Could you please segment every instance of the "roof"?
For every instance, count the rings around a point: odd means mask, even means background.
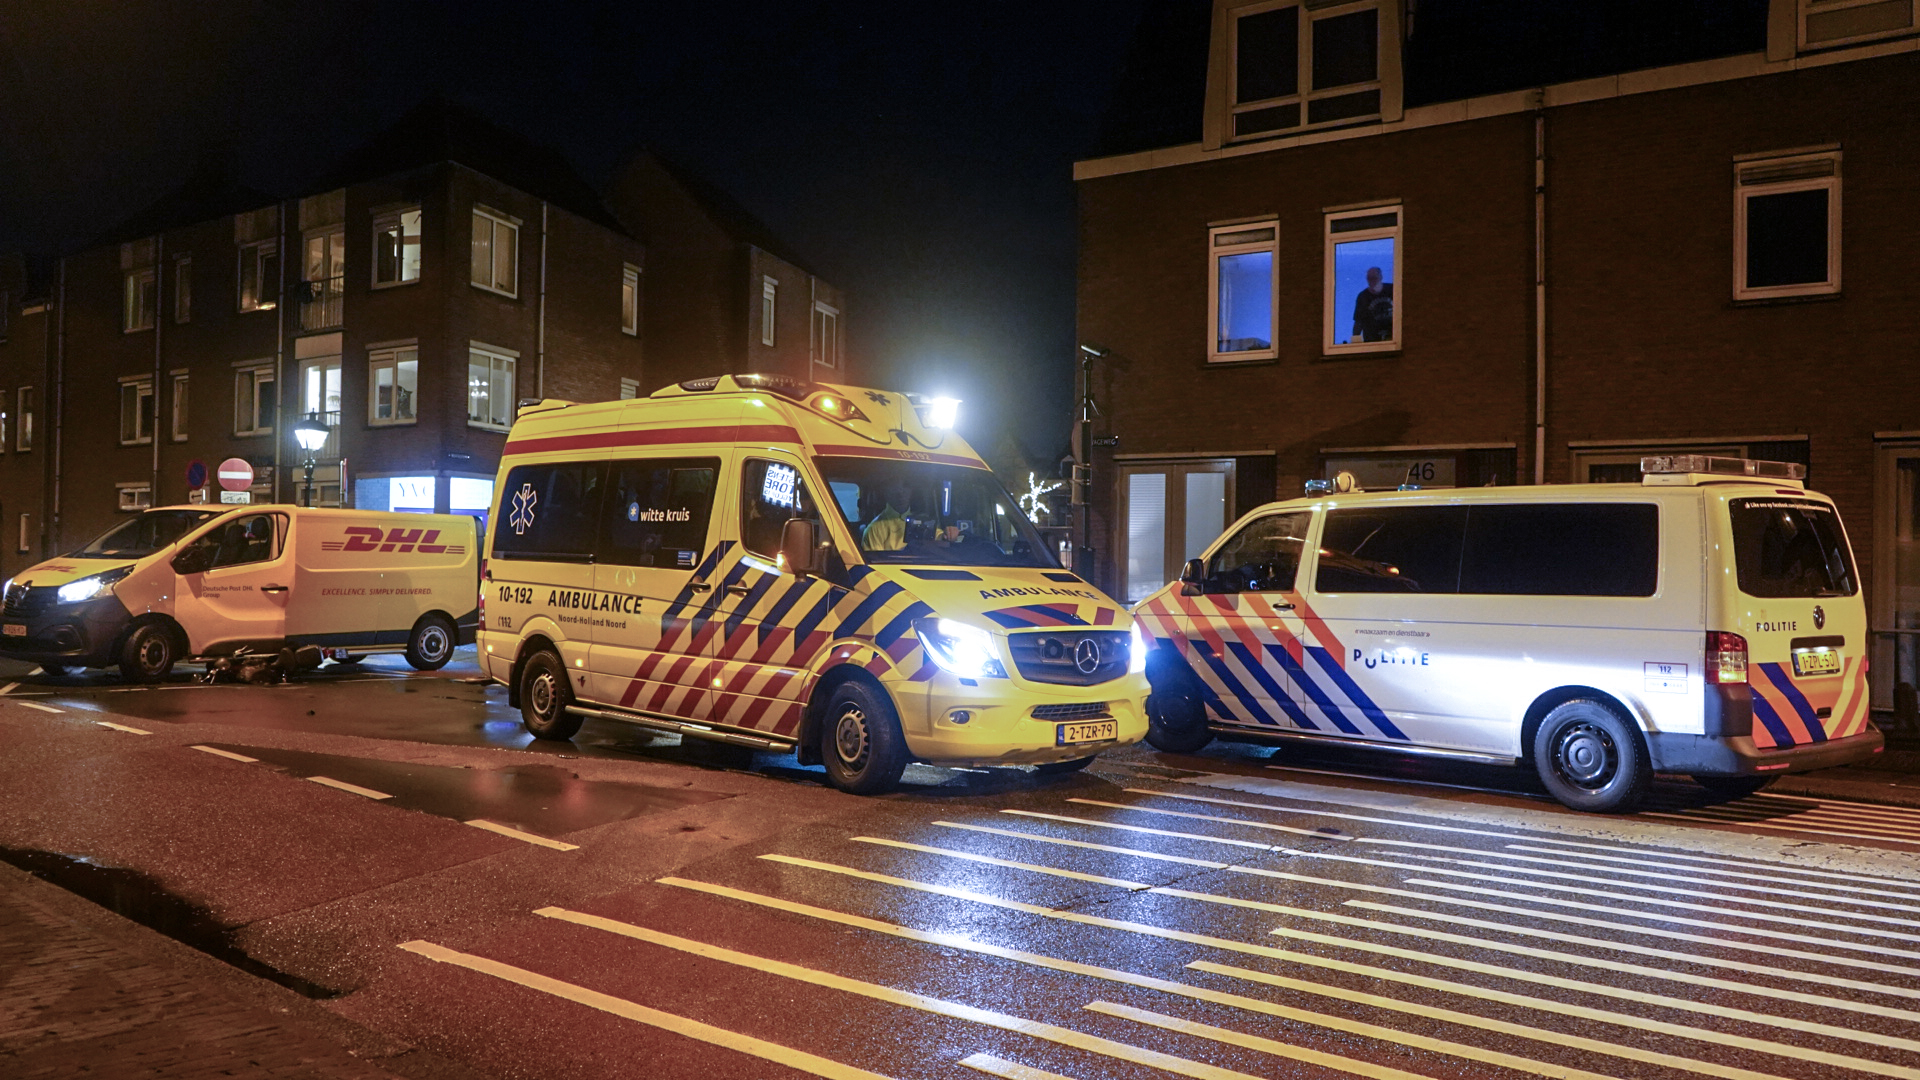
[[[698,204],[714,224],[738,242],[749,244],[773,255],[809,273],[817,273],[811,262],[799,256],[761,220],[749,211],[731,195],[711,182],[652,150],[638,150],[632,157],[648,159]]]
[[[109,230],[88,246],[117,244],[150,236],[167,229],[204,222],[273,205],[279,201],[277,196],[237,182],[223,172],[202,170],[180,187]]]

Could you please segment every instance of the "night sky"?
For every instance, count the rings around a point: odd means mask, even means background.
[[[240,183],[291,194],[434,92],[562,151],[598,186],[631,146],[647,145],[728,190],[822,275],[852,290],[851,348],[885,385],[964,398],[962,429],[985,451],[1011,431],[1032,457],[1047,461],[1064,448],[1072,402],[1075,229],[1071,161],[1090,152],[1145,0],[1063,3],[754,2],[596,5],[463,3],[272,4],[10,0],[0,18],[0,250],[60,251],[81,247],[209,166],[227,162]]]

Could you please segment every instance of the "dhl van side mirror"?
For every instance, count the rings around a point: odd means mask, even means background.
[[[819,522],[801,518],[790,518],[784,525],[780,552],[784,568],[797,576],[817,575],[821,567],[821,558],[819,538]]]
[[[213,554],[213,548],[200,546],[186,548],[176,555],[170,565],[177,574],[186,575],[204,572],[210,568]]]
[[[1203,561],[1197,558],[1188,560],[1183,566],[1179,579],[1182,586],[1181,595],[1190,596],[1203,594],[1205,571]]]

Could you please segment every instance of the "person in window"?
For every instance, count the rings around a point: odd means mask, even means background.
[[[1368,342],[1391,341],[1393,336],[1393,283],[1384,281],[1381,267],[1369,267],[1366,272],[1367,287],[1357,294],[1353,316],[1352,340]]]

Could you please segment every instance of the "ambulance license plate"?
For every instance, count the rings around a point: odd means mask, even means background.
[[[7,623],[4,627],[0,627],[0,632],[9,637],[22,637],[27,636],[28,628],[25,624]]]
[[[1803,650],[1794,650],[1792,657],[1795,674],[1801,677],[1836,674],[1840,672],[1842,666],[1841,653],[1829,650]]]
[[[1059,724],[1056,729],[1056,745],[1062,746],[1075,744],[1106,741],[1117,739],[1117,720],[1104,720],[1091,722]]]

